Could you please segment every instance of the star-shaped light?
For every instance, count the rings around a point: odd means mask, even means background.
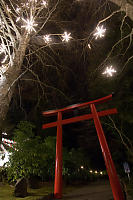
[[[37,32],[36,31],[34,27],[38,25],[37,23],[36,25],[32,16],[31,18],[26,20],[23,18],[22,19],[25,23],[25,25],[21,26],[21,27],[26,29],[28,32],[29,33],[33,31]]]
[[[94,33],[95,39],[104,37],[105,36],[104,32],[105,34],[106,30],[107,29],[103,28],[103,24],[102,26],[98,26],[96,29],[96,32]]]
[[[108,66],[102,74],[106,74],[108,76],[112,76],[114,72],[115,74],[116,72],[116,71],[111,65],[109,68]]]
[[[71,33],[64,32],[64,34],[62,36],[62,41],[68,42],[72,37],[71,36],[70,37]]]
[[[43,38],[46,44],[47,43],[48,43],[52,41],[52,38],[51,40],[50,35],[44,35]]]

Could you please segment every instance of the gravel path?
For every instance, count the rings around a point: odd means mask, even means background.
[[[80,188],[76,189],[70,193],[65,195],[64,195],[62,200],[113,200],[113,197],[109,182],[107,181],[105,182],[98,182],[93,184],[87,185],[89,186],[84,186]],[[128,200],[133,200],[131,197],[128,197]]]

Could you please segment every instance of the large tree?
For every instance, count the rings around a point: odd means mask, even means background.
[[[12,0],[7,1],[1,0],[0,5],[0,29],[1,27],[0,34],[0,65],[1,63],[0,79],[0,123],[2,127],[2,122],[5,118],[7,113],[12,96],[14,90],[15,84],[19,78],[19,76],[21,73],[21,69],[27,47],[32,36],[38,34],[42,29],[50,18],[52,14],[55,10],[59,2],[60,1],[55,1],[53,5],[52,5],[47,8],[47,1],[38,1],[34,0],[22,1],[10,1]],[[36,33],[35,28],[38,24],[35,22],[39,19],[39,26]]]

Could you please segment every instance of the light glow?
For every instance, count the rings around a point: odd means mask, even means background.
[[[105,35],[106,30],[107,29],[103,28],[103,25],[101,26],[96,27],[96,32],[94,33],[95,39],[104,37]]]
[[[109,68],[108,66],[102,74],[106,74],[108,78],[110,75],[112,78],[113,73],[116,73],[116,71],[111,65]]]
[[[88,48],[91,49],[91,45],[89,44],[88,43]]]
[[[68,42],[72,37],[71,36],[70,37],[71,33],[64,32],[64,34],[62,36],[62,41]]]
[[[7,133],[3,132],[2,135],[7,135]]]
[[[29,33],[33,31],[37,32],[36,31],[34,27],[38,25],[39,24],[35,24],[33,17],[33,15],[31,18],[26,20],[23,18],[22,19],[25,23],[26,24],[21,27],[24,28],[29,32],[27,33]]]
[[[44,35],[43,38],[45,42],[45,43],[49,43],[53,40],[50,38],[50,35]]]
[[[21,9],[20,7],[17,7],[16,10],[17,13],[20,13]]]

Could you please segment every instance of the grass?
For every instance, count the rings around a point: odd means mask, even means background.
[[[23,200],[21,199],[26,200],[36,200],[51,193],[53,193],[53,184],[48,182],[44,183],[40,189],[32,189],[28,188],[28,196],[24,198],[20,198],[14,197],[13,193],[14,191],[14,187],[7,184],[1,184],[0,187],[0,200]],[[78,185],[74,186],[74,185],[72,186],[64,186],[63,190],[63,194],[70,193],[73,189],[78,187],[82,187],[84,185]],[[127,191],[129,195],[133,198],[133,184],[132,182],[125,185],[127,185]]]
[[[23,200],[21,199],[28,200],[37,200],[37,199],[42,197],[51,193],[53,193],[53,185],[54,184],[46,182],[48,183],[44,183],[42,187],[39,189],[32,189],[28,188],[28,196],[24,198],[20,198],[14,197],[13,193],[14,191],[14,187],[7,184],[4,184],[0,185],[0,200]],[[76,187],[72,186],[66,186],[68,187],[64,187],[63,191],[63,195],[64,194],[71,191],[71,190]]]
[[[14,197],[13,193],[14,191],[14,187],[7,184],[3,185],[0,186],[0,200],[21,200],[19,199],[23,200],[21,199],[28,200],[35,200],[42,196],[44,196],[53,192],[53,185],[48,183],[46,184],[44,184],[43,187],[42,187],[39,189],[32,189],[28,188],[28,194],[29,194],[28,196],[24,198],[20,198]]]

